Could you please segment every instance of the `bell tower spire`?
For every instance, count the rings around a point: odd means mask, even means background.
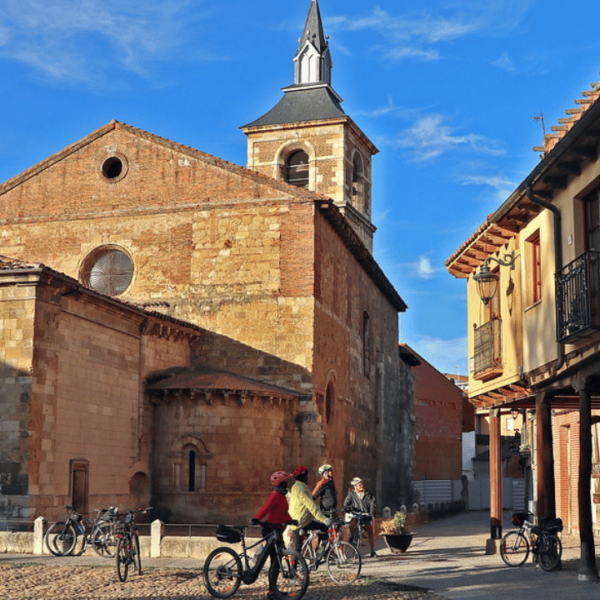
[[[322,83],[331,84],[331,70],[332,66],[328,43],[328,39],[324,34],[321,17],[317,0],[311,0],[311,4],[307,18],[303,34],[299,41],[299,49],[294,59],[295,63],[295,85]]]
[[[294,83],[282,89],[285,95],[275,106],[261,117],[241,128],[248,138],[248,168],[285,181],[289,184],[315,191],[332,198],[368,250],[372,253],[375,228],[371,220],[371,157],[379,151],[341,107],[342,99],[333,89],[331,83],[332,64],[328,40],[324,33],[318,1],[310,0],[310,7],[295,59]]]

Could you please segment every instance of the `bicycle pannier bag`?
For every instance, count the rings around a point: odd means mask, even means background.
[[[217,526],[216,535],[217,539],[220,541],[232,544],[240,542],[242,538],[241,533],[225,525],[222,524]]]
[[[518,513],[514,514],[511,520],[514,526],[517,527],[521,527],[526,519],[527,519],[528,514],[526,513]]]

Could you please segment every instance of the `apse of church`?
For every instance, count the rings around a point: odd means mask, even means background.
[[[341,107],[341,100],[331,85],[332,62],[316,0],[312,0],[295,62],[295,80],[274,109],[243,128],[248,138],[248,169],[114,120],[0,186],[1,254],[17,259],[8,263],[24,277],[32,263],[72,282],[47,295],[57,316],[47,324],[30,313],[31,351],[19,359],[19,372],[29,373],[27,387],[10,387],[15,408],[44,416],[44,406],[64,407],[64,395],[69,393],[68,412],[32,420],[21,414],[16,428],[34,427],[24,437],[49,450],[42,452],[22,441],[16,468],[23,484],[15,489],[14,506],[56,508],[72,501],[73,465],[78,461],[89,466],[88,505],[111,505],[146,493],[168,519],[183,521],[211,521],[223,514],[246,514],[260,503],[270,472],[306,464],[315,471],[324,461],[335,465],[340,496],[353,476],[360,475],[377,494],[381,505],[397,506],[410,500],[414,462],[412,382],[409,369],[398,357],[398,314],[407,307],[372,256],[371,157],[378,151]],[[69,362],[69,335],[84,349],[71,315],[97,322],[97,335],[124,330],[118,339],[136,339],[136,360],[126,360],[128,375],[121,397],[111,391],[113,409],[123,406],[131,417],[126,456],[118,476],[106,480],[97,462],[101,442],[82,435],[65,445],[50,423],[61,418],[81,422],[92,406],[103,407],[102,390],[88,384],[80,405],[65,385],[37,385],[48,380],[71,381],[114,364],[107,341],[99,354],[82,353],[81,374]],[[16,281],[0,268],[0,285],[5,295],[15,293]],[[0,374],[0,384],[15,376],[9,360]],[[50,486],[45,461],[54,461],[50,471],[64,474]],[[13,453],[15,440],[3,439],[0,448]],[[118,340],[115,352],[127,357]],[[29,404],[18,404],[25,393]]]

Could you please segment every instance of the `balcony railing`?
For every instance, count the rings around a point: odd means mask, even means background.
[[[557,327],[557,341],[565,343],[590,335],[600,327],[599,303],[600,295],[600,251],[590,251],[583,254],[567,265],[555,275],[556,295]]]
[[[501,319],[494,319],[474,329],[474,371],[473,375],[475,379],[487,379],[498,376],[502,371]]]

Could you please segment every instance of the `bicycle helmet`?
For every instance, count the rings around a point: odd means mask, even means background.
[[[356,477],[352,479],[350,483],[353,487],[364,481],[361,478],[357,477]]]
[[[290,479],[291,475],[288,473],[284,471],[276,471],[278,472],[274,472],[270,477],[270,480],[273,485],[277,486],[281,484],[282,482],[286,482]]]
[[[333,467],[329,464],[325,464],[321,466],[318,471],[321,476],[326,472],[328,471],[332,471],[333,469]]]
[[[296,478],[303,475],[304,474],[309,472],[309,469],[305,466],[298,466],[294,471],[292,475],[295,479]]]

